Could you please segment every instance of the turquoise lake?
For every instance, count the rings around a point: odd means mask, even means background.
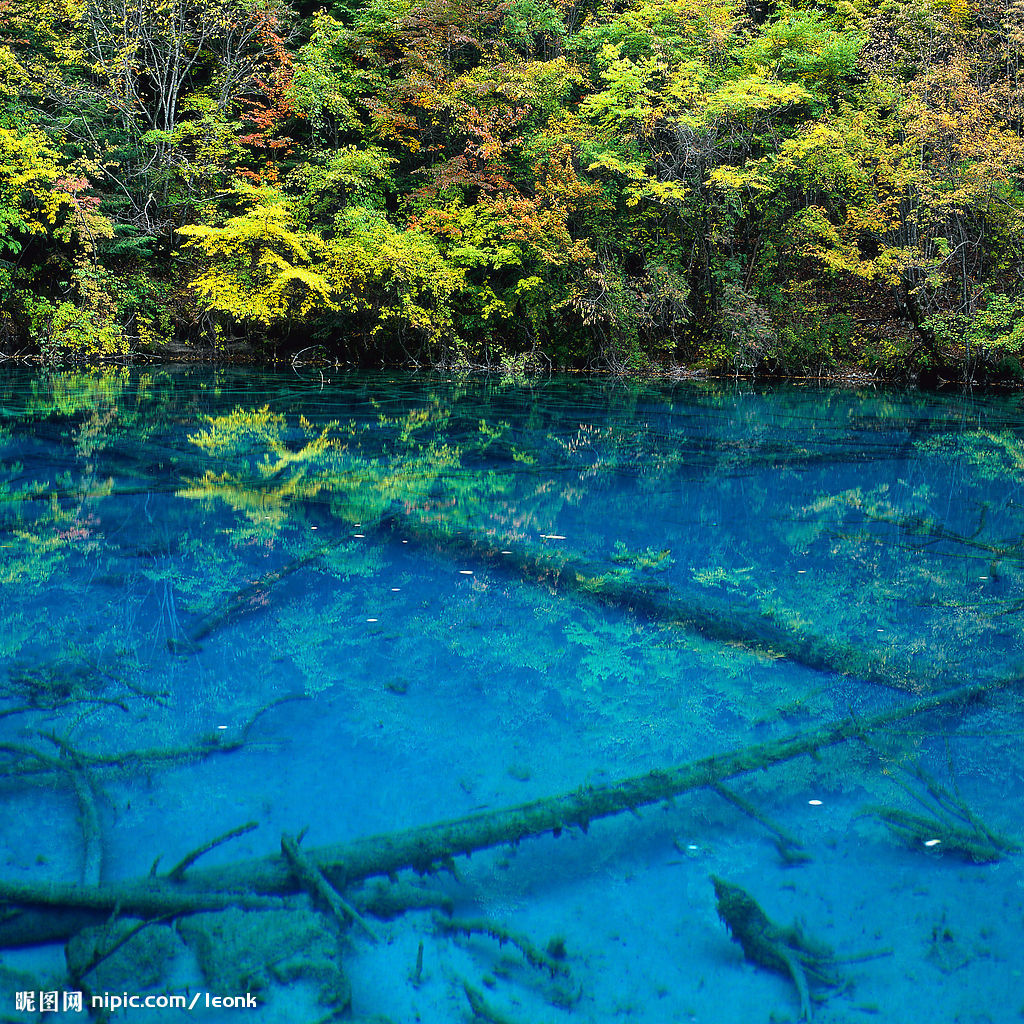
[[[169,368],[0,373],[0,739],[4,808],[0,842],[0,1021],[85,1020],[70,994],[101,1002],[112,1020],[537,1024],[923,1021],[1001,1024],[1024,1020],[1024,485],[1024,397],[701,382],[640,384],[568,376],[528,384],[430,375]],[[217,1006],[224,997],[250,998],[254,1009]]]

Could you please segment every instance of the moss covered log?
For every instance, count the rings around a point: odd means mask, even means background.
[[[679,594],[647,586],[605,564],[593,562],[556,550],[512,543],[500,538],[450,529],[392,513],[382,520],[381,526],[395,536],[446,555],[472,559],[489,567],[559,592],[567,592],[605,606],[620,609],[697,635],[705,639],[731,644],[774,657],[780,656],[810,669],[848,675],[889,688],[917,693],[934,688],[935,672],[917,662],[899,658],[890,650],[883,659],[872,655],[862,646],[832,637],[810,634],[803,628],[788,625],[734,595],[718,601],[706,593]]]
[[[691,592],[685,595],[651,587],[614,568],[560,551],[511,542],[498,537],[451,529],[395,512],[386,514],[379,523],[379,532],[453,559],[471,559],[493,570],[512,575],[532,585],[542,586],[611,608],[619,609],[709,640],[734,645],[772,657],[781,657],[810,669],[847,675],[890,688],[917,694],[934,688],[936,672],[918,662],[902,659],[888,649],[883,659],[852,643],[790,626],[753,605],[746,605],[734,595],[717,602],[710,594]],[[187,631],[187,639],[171,639],[167,644],[174,653],[188,654],[214,633],[250,614],[260,614],[268,607],[270,590],[299,570],[314,566],[348,536],[317,548],[228,596],[218,609],[198,621]]]

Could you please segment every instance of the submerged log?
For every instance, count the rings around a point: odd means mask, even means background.
[[[226,599],[223,605],[201,618],[188,632],[185,638],[170,638],[167,642],[168,649],[175,654],[187,654],[196,649],[202,641],[215,632],[251,612],[267,606],[272,589],[279,583],[301,569],[318,562],[343,541],[339,540],[328,544],[320,545],[311,551],[290,561],[280,568],[267,573],[236,591]]]
[[[454,857],[548,833],[557,836],[573,826],[586,831],[592,821],[660,802],[859,737],[951,704],[972,702],[988,692],[1022,685],[1024,677],[1017,676],[961,687],[865,718],[851,717],[809,731],[759,743],[664,770],[657,770],[603,786],[583,786],[573,791],[503,809],[480,812],[457,819],[309,850],[305,855],[337,889],[374,876],[392,876],[408,868],[424,875],[450,863]],[[286,856],[280,854],[190,872],[179,879],[153,878],[96,886],[50,883],[0,882],[0,900],[9,905],[0,922],[0,947],[25,945],[65,939],[76,930],[68,925],[82,917],[69,912],[85,910],[147,917],[230,905],[259,907],[262,900],[295,892],[299,885]]]
[[[837,968],[840,964],[858,962],[891,955],[892,949],[878,950],[839,957],[829,946],[806,935],[798,924],[788,927],[781,926],[772,921],[750,894],[738,886],[712,875],[718,913],[733,939],[739,943],[747,960],[762,968],[789,976],[797,990],[801,1006],[801,1019],[809,1021],[811,1017],[812,984],[834,989],[845,986]]]
[[[452,557],[467,558],[528,582],[647,618],[713,641],[730,644],[773,657],[781,657],[813,670],[848,675],[898,690],[915,693],[932,688],[936,676],[906,658],[900,663],[891,650],[882,658],[874,656],[859,645],[799,630],[734,597],[717,603],[711,595],[693,592],[683,595],[641,584],[626,571],[547,548],[510,542],[481,533],[457,531],[404,514],[389,511],[375,528],[386,535]],[[227,596],[221,607],[198,621],[187,632],[187,638],[167,641],[171,653],[188,654],[213,633],[267,607],[272,589],[299,570],[312,565],[349,538],[345,536],[322,545]]]
[[[215,754],[233,753],[246,747],[250,731],[261,717],[274,708],[284,703],[310,699],[306,694],[289,694],[270,702],[257,710],[253,715],[233,736],[218,731],[199,738],[196,742],[182,747],[154,748],[120,752],[116,754],[100,754],[70,748],[64,739],[53,734],[40,734],[55,745],[66,755],[73,754],[75,761],[91,773],[126,773],[152,770],[161,766],[200,760]],[[7,776],[25,780],[49,781],[50,777],[67,775],[67,767],[63,761],[41,754],[28,746],[0,743],[0,753],[13,755],[16,760],[6,763],[0,762],[0,778]]]
[[[836,963],[832,950],[824,944],[808,938],[798,926],[782,927],[772,922],[754,899],[744,890],[716,876],[710,876],[715,892],[718,913],[731,935],[740,945],[747,960],[766,969],[790,976],[797,990],[801,1007],[801,1020],[811,1020],[810,982],[814,981],[830,988],[837,988],[842,983],[834,968]]]
[[[916,692],[931,689],[935,675],[906,659],[901,665],[890,650],[884,659],[872,656],[862,646],[826,636],[810,634],[779,621],[760,608],[745,603],[733,595],[718,604],[710,595],[692,592],[685,595],[640,584],[630,574],[553,549],[512,543],[477,533],[457,531],[402,515],[388,514],[380,524],[401,539],[449,555],[469,558],[532,583],[549,586],[555,592],[569,592],[605,606],[620,609],[697,635],[705,639],[735,645],[770,656],[780,656],[810,669],[848,675],[901,691]]]

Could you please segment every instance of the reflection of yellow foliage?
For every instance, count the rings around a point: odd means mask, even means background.
[[[117,407],[123,416],[129,404],[137,404],[149,395],[152,385],[152,376],[146,373],[135,375],[128,367],[104,367],[50,373],[33,384],[31,397],[26,412],[70,416],[94,410],[99,404]]]
[[[1012,433],[983,430],[956,434],[944,433],[915,443],[916,450],[926,456],[948,462],[962,461],[974,468],[981,479],[1004,482],[1008,486],[1015,484],[1024,468],[1024,442]]]
[[[448,442],[440,432],[451,414],[436,402],[429,406],[413,409],[398,418],[381,417],[375,427],[343,426],[334,420],[320,428],[300,417],[297,431],[288,427],[285,417],[266,406],[256,410],[237,408],[229,415],[207,418],[207,428],[190,436],[190,441],[224,464],[188,481],[177,496],[207,502],[222,502],[249,520],[236,534],[236,540],[265,539],[276,534],[297,507],[303,507],[314,499],[328,497],[332,515],[341,520],[369,524],[377,521],[397,502],[408,512],[430,515],[442,506],[446,524],[463,508],[473,508],[476,504],[460,502],[458,495],[468,488],[476,498],[482,488],[502,490],[503,480],[493,473],[462,479],[462,448]],[[390,442],[390,451],[383,457],[365,455],[358,450],[357,440],[365,440],[378,449],[382,437]],[[440,507],[432,496],[440,492],[450,496]],[[296,443],[288,445],[289,434],[299,434]]]
[[[246,517],[251,525],[242,529],[236,539],[264,538],[274,535],[288,518],[289,510],[295,502],[312,500],[323,492],[336,490],[341,483],[352,483],[345,475],[339,476],[335,457],[345,449],[339,423],[333,421],[318,429],[302,416],[299,423],[303,444],[291,448],[286,441],[288,430],[285,417],[264,406],[258,410],[238,408],[223,417],[207,417],[207,428],[189,436],[189,440],[209,455],[228,461],[229,468],[221,472],[209,470],[177,492],[179,497],[210,503],[220,501]]]
[[[703,570],[691,570],[691,575],[694,582],[707,586],[715,586],[720,585],[728,587],[741,588],[749,587],[750,581],[750,575],[753,571],[753,565],[742,569],[734,569],[728,570],[722,567],[716,567]]]
[[[18,600],[24,600],[27,591],[44,589],[60,578],[75,557],[96,554],[103,539],[91,506],[113,493],[113,479],[97,477],[93,467],[83,463],[132,430],[145,437],[144,429],[135,418],[152,380],[147,374],[134,379],[124,367],[92,370],[48,373],[37,377],[28,388],[5,392],[3,401],[12,416],[29,421],[38,418],[60,418],[71,421],[75,453],[83,460],[82,473],[68,469],[50,479],[14,484],[24,468],[11,460],[3,465],[5,479],[0,479],[0,512],[4,513],[5,538],[0,547],[0,586],[18,587]]]
[[[254,530],[242,532],[244,536],[256,535],[262,536],[275,534],[287,518],[287,506],[295,497],[312,497],[316,495],[301,493],[296,480],[288,480],[282,488],[257,488],[226,473],[218,474],[208,471],[201,478],[191,481],[189,486],[178,491],[177,497],[208,502],[222,501],[234,510],[243,513],[253,524]]]
[[[271,412],[268,405],[261,408],[248,410],[238,407],[229,415],[217,417],[207,417],[208,429],[188,436],[189,441],[211,455],[235,455],[260,454],[259,446],[263,447],[263,458],[260,468],[263,476],[271,476],[286,465],[308,461],[317,456],[342,447],[340,439],[334,433],[340,428],[336,420],[327,424],[316,434],[314,426],[304,417],[300,417],[299,425],[308,442],[299,450],[290,450],[285,442],[286,422],[283,415]]]
[[[621,566],[628,567],[629,575],[634,575],[644,570],[648,570],[661,572],[672,566],[674,562],[669,549],[657,550],[651,546],[639,551],[630,551],[623,541],[616,541],[614,545],[611,560]]]

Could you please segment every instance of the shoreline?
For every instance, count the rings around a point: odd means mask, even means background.
[[[980,388],[1003,392],[1024,390],[1024,381],[1010,378],[980,379],[952,379],[935,373],[914,375],[885,374],[853,365],[843,365],[817,373],[744,372],[726,373],[683,364],[664,365],[622,370],[606,367],[550,367],[543,370],[511,371],[501,365],[465,364],[453,366],[406,363],[363,365],[350,361],[323,357],[299,360],[248,352],[181,352],[143,353],[63,362],[46,359],[37,354],[0,354],[0,368],[17,367],[62,371],[144,366],[208,366],[268,371],[312,369],[352,372],[375,370],[460,376],[500,377],[508,383],[526,383],[556,376],[584,376],[622,380],[671,382],[740,381],[780,384],[812,384],[855,388],[870,387],[908,387],[924,391]]]

